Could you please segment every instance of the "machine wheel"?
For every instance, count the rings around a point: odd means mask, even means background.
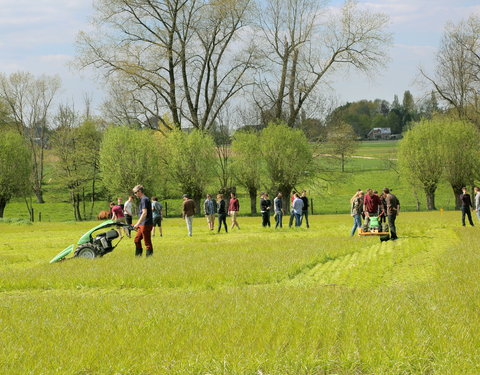
[[[91,244],[83,244],[77,248],[76,253],[75,251],[76,257],[84,258],[91,259],[92,259],[99,256],[99,254],[96,248],[96,247]]]

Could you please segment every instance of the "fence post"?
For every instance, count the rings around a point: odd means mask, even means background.
[[[34,214],[34,209],[32,206],[31,212],[31,216],[30,218],[31,222],[34,222],[35,219]]]
[[[39,212],[38,217],[38,221],[41,222],[42,218],[42,214],[43,213]]]
[[[310,198],[310,202],[311,212],[312,216],[314,213],[314,205],[313,198]]]
[[[168,202],[165,202],[165,219],[168,215]]]

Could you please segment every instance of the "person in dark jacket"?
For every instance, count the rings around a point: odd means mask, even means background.
[[[475,226],[472,220],[471,211],[472,208],[473,210],[473,207],[470,195],[468,194],[467,189],[468,188],[464,187],[462,189],[463,194],[460,195],[460,199],[462,202],[461,211],[462,209],[462,226],[465,226],[465,215],[467,215],[471,226]]]
[[[389,188],[384,188],[383,190],[385,198],[386,204],[386,211],[388,222],[390,232],[390,236],[392,240],[397,240],[397,234],[395,225],[396,217],[398,216],[400,209],[400,203],[398,199],[395,195],[391,193]]]
[[[262,226],[264,227],[268,226],[269,228],[271,225],[270,220],[270,216],[271,202],[268,193],[263,193],[261,197],[260,203],[260,207],[262,216]]]
[[[274,211],[276,226],[275,224],[275,229],[279,227],[282,228],[283,224],[282,222],[284,210],[283,209],[283,204],[282,199],[283,195],[280,191],[277,196],[274,200]]]
[[[303,222],[303,218],[305,218],[306,227],[309,228],[308,213],[309,204],[309,200],[307,196],[306,195],[306,190],[303,190],[302,194],[300,198],[301,198],[304,204],[302,211],[301,223]]]
[[[224,224],[225,232],[228,233],[228,229],[226,221],[227,213],[227,203],[224,199],[224,195],[222,194],[218,194],[217,197],[217,203],[218,221],[219,219],[218,228],[218,232],[216,233],[219,233],[221,229],[222,223]]]
[[[137,232],[134,242],[136,248],[135,253],[136,256],[142,256],[143,251],[142,246],[142,241],[143,239],[146,247],[146,256],[153,256],[153,247],[151,239],[151,232],[153,228],[153,224],[152,205],[150,199],[144,193],[144,187],[141,185],[136,185],[133,189],[133,193],[140,199],[139,212],[139,218],[137,222],[134,226],[134,228]]]

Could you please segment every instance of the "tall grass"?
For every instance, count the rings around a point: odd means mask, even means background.
[[[209,233],[205,219],[194,220],[194,238],[187,237],[183,221],[168,218],[164,223],[164,238],[154,237],[155,255],[150,259],[134,259],[132,239],[124,239],[114,252],[96,260],[72,260],[52,265],[47,264],[51,257],[78,238],[92,223],[38,223],[27,226],[0,223],[0,373],[9,374],[343,374],[480,374],[479,302],[478,285],[480,265],[478,228],[460,228],[458,213],[401,214],[398,219],[399,241],[382,243],[375,238],[347,237],[352,222],[349,216],[315,216],[310,229],[262,229],[258,218],[240,218],[241,231],[218,235]]]

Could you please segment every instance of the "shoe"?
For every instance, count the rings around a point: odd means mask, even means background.
[[[153,255],[153,250],[149,249],[147,249],[146,252],[146,257],[154,256]]]
[[[136,248],[135,252],[135,256],[137,257],[141,257],[142,256],[143,250],[142,248]]]

